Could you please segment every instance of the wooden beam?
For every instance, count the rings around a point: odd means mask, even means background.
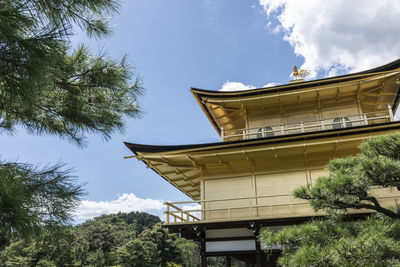
[[[201,168],[202,166],[196,162],[197,161],[193,159],[190,155],[186,155],[187,158],[191,161],[193,166],[196,167]]]
[[[380,86],[374,87],[371,89],[366,91],[362,91],[360,95],[359,93],[359,96],[363,97],[368,94],[377,90],[379,90],[383,88],[383,87],[382,83]]]
[[[372,92],[365,94],[368,96],[373,96],[377,97],[384,96],[393,96],[397,95],[397,92],[382,91],[384,92],[375,93],[377,92]]]
[[[190,190],[186,190],[184,191],[190,193],[194,192],[198,192],[200,190],[198,189],[194,189]]]
[[[340,96],[340,86],[338,86],[337,89],[336,100],[338,100]]]
[[[187,181],[200,178],[201,175],[199,173],[198,175],[192,176],[189,178],[186,176],[187,177],[181,176],[174,179],[170,179],[168,180],[172,182],[179,181]],[[194,182],[195,185],[196,183],[196,185],[199,183]]]
[[[218,103],[212,102],[212,103],[207,101],[207,104],[211,106],[211,105],[214,106],[218,106],[215,108],[210,108],[210,111],[212,111],[216,109],[220,108],[226,111],[240,111],[240,109],[238,108],[229,107],[225,107],[222,103]]]
[[[164,175],[176,174],[185,173],[193,171],[193,169],[186,169],[185,167],[185,170],[182,170],[179,172],[176,171],[176,168],[175,168],[171,171],[167,172],[163,172]]]
[[[377,105],[390,105],[394,102],[392,101],[382,101],[376,100],[375,102],[369,101],[362,101],[362,105],[376,106]]]
[[[147,161],[145,162],[149,161],[157,163],[161,163],[160,165],[156,165],[156,166],[160,166],[162,164],[166,164],[171,167],[180,168],[197,169],[201,168],[200,167],[191,165],[177,164],[170,161],[163,155],[162,156],[161,154],[160,159],[151,158],[147,158],[143,157],[143,160]]]

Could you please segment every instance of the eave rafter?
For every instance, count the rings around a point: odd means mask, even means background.
[[[173,168],[173,170],[168,172],[163,172],[164,175],[178,174],[191,172],[194,170],[192,169],[186,169],[177,171],[176,168]]]
[[[375,92],[371,92],[366,95],[368,96],[376,97],[385,96],[396,96],[397,94],[397,92],[387,91],[382,91],[377,93]]]
[[[392,101],[385,101],[381,100],[380,102],[379,98],[375,101],[363,101],[363,105],[367,105],[374,106],[383,104],[384,105],[390,105],[394,102]]]
[[[172,182],[181,181],[188,181],[188,180],[187,176],[183,176],[183,175],[176,178],[170,179],[168,179]],[[201,175],[199,174],[197,175],[191,176],[190,180],[191,179],[197,179],[201,177]],[[194,182],[194,184],[198,185],[200,183]],[[169,175],[165,173],[163,173],[166,175]]]
[[[366,97],[368,94],[373,93],[378,90],[381,90],[383,88],[383,84],[384,83],[380,84],[380,86],[377,86],[369,90],[361,92],[361,93],[358,95],[362,98]]]
[[[317,107],[319,110],[321,107],[320,92],[318,88],[316,92]]]
[[[245,158],[249,163],[251,165],[255,165],[255,160],[249,156],[247,152],[244,150],[242,152],[245,157]]]
[[[232,168],[229,162],[223,161],[219,155],[218,154],[214,154],[215,157],[217,158],[218,162],[219,165],[226,166],[231,169],[232,169]]]
[[[213,103],[209,102],[213,100],[204,100],[203,102],[211,107],[211,108],[208,110],[213,111],[217,109],[222,109],[226,111],[233,112],[240,111],[240,109],[239,108],[227,107],[221,102],[222,103],[217,103],[211,102]]]
[[[336,101],[338,101],[341,93],[340,88],[340,84],[337,88],[336,99]]]
[[[189,182],[189,183],[195,187],[196,187],[196,185],[193,181],[192,178],[187,176],[186,173],[186,172],[180,170],[179,167],[173,167],[177,173],[183,177],[185,181]],[[161,155],[161,159],[162,158],[165,160],[169,167],[172,167],[173,164],[169,162],[170,161],[166,159],[165,156]],[[198,169],[197,167],[194,168]]]
[[[202,168],[202,165],[197,162],[196,161],[192,156],[188,155],[186,155],[187,159],[192,162],[192,164],[193,166],[198,168]]]

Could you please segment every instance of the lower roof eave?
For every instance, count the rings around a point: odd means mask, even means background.
[[[124,142],[125,145],[137,156],[140,154],[154,154],[158,153],[173,154],[185,152],[196,152],[239,147],[245,147],[260,145],[269,143],[273,143],[275,144],[285,142],[289,142],[319,138],[324,138],[334,136],[339,136],[350,135],[365,132],[374,132],[400,129],[400,121],[393,121],[384,123],[351,127],[346,128],[322,130],[322,131],[305,132],[292,134],[269,137],[232,141],[209,143],[185,145],[169,145],[163,146],[139,144]]]

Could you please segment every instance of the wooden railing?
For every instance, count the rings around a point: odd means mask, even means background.
[[[256,196],[244,197],[232,198],[220,199],[206,200],[192,201],[170,202],[165,202],[166,208],[165,215],[166,213],[166,223],[192,222],[196,221],[200,221],[210,217],[210,212],[219,211],[226,211],[228,214],[228,218],[232,218],[231,211],[239,209],[249,209],[249,213],[244,216],[256,216],[257,208],[261,208],[279,206],[286,206],[304,204],[308,202],[291,199],[293,201],[289,202],[270,204],[258,204],[259,199],[268,199],[280,197],[287,197],[291,195],[287,194],[278,194],[280,195]],[[229,204],[224,207],[218,208],[209,208],[209,204],[213,204],[226,202],[239,201],[244,201],[248,200],[250,204],[236,206],[232,206],[232,204]],[[185,209],[182,207],[178,207],[181,205],[192,205],[194,204],[200,206],[200,208],[193,208],[193,206],[189,209]]]
[[[166,212],[165,210],[167,224],[168,223],[172,222],[177,222],[196,221],[200,221],[201,219],[190,213],[195,212],[198,210],[184,210],[176,206],[176,205],[181,204],[185,204],[186,202],[175,202],[173,203],[169,202],[165,202],[164,205],[166,205]],[[198,202],[191,201],[187,201],[187,205],[188,204],[193,204]]]
[[[364,113],[335,119],[342,119],[336,122],[334,118],[325,118],[322,120],[318,120],[288,124],[269,125],[263,128],[258,127],[242,129],[233,129],[227,130],[223,128],[221,130],[221,137],[222,141],[228,141],[249,139],[273,136],[278,136],[304,132],[319,131],[330,129],[352,127],[366,125],[377,123],[381,121],[393,121],[393,115],[391,107],[389,105],[387,110],[378,111],[369,113]]]
[[[280,203],[262,204],[258,203],[258,199],[269,199],[279,197],[289,197],[289,194],[282,194],[280,195],[257,196],[234,198],[210,200],[189,201],[173,202],[165,202],[166,208],[165,215],[166,213],[166,224],[186,223],[197,222],[216,221],[220,220],[221,221],[244,218],[249,219],[255,219],[264,217],[267,213],[269,217],[273,211],[273,208],[284,208],[287,212],[289,214],[295,215],[294,210],[297,207],[302,205],[308,208],[308,203],[307,201],[295,199],[290,197],[289,201]],[[240,200],[249,200],[249,204],[245,205],[232,205],[232,203],[228,204],[224,207],[215,208],[211,208],[206,204],[211,204],[236,201]],[[381,196],[377,198],[381,201],[384,200],[399,201],[400,196]],[[213,212],[224,212],[225,216],[216,219],[209,215]],[[199,208],[192,207],[188,209],[184,209],[177,206],[182,205],[187,205],[190,204],[198,204]],[[232,216],[232,212],[236,210],[241,210],[241,216]],[[259,208],[268,208],[263,214],[259,214]],[[249,212],[243,212],[244,209]],[[310,211],[310,215],[314,213]]]

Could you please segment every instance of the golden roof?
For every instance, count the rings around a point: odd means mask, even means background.
[[[241,129],[245,128],[245,124],[246,116],[250,113],[265,112],[274,113],[283,113],[292,111],[300,108],[335,105],[339,102],[353,102],[359,100],[364,112],[374,112],[387,109],[387,105],[391,106],[394,114],[399,103],[398,99],[400,80],[400,59],[387,64],[370,70],[341,76],[315,80],[292,83],[271,87],[240,91],[216,91],[192,88],[191,91],[205,114],[219,134],[221,134],[221,129],[228,130]]]

